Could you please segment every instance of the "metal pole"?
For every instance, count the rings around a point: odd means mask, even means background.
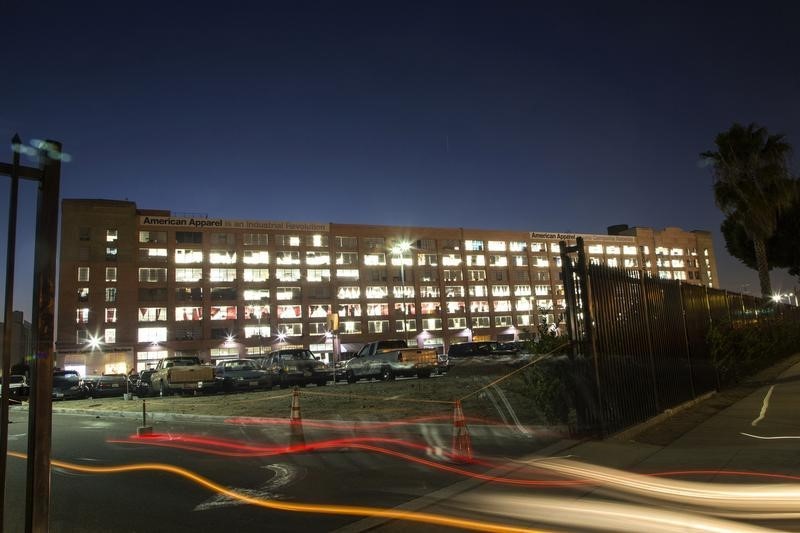
[[[54,360],[54,326],[57,238],[59,217],[60,161],[61,146],[60,142],[47,140],[39,149],[42,174],[37,201],[37,218],[35,242],[32,321],[35,333],[34,342],[35,356],[31,366],[32,377],[29,412],[25,528],[26,533],[47,532],[49,525],[51,433],[52,415],[52,384]]]
[[[21,141],[19,135],[15,134],[12,140],[13,155],[10,190],[5,293],[5,300],[2,369],[2,384],[0,388],[0,449],[0,532],[3,532],[8,438],[10,384],[10,367],[13,320],[13,304],[15,256],[16,226],[19,183],[18,169],[19,169]]]

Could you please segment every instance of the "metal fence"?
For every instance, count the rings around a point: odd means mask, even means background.
[[[755,325],[766,326],[787,320],[800,323],[798,308],[758,298],[671,280],[655,279],[642,271],[586,264],[582,240],[578,239],[578,246],[569,247],[562,243],[562,265],[567,297],[567,321],[574,346],[572,356],[575,381],[585,387],[590,384],[591,392],[584,390],[574,396],[580,432],[607,435],[648,419],[667,409],[719,388],[720,382],[711,354],[708,338],[712,324],[725,324],[735,329]]]

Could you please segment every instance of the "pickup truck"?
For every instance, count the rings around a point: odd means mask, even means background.
[[[199,358],[191,356],[177,356],[163,359],[159,361],[150,377],[151,391],[162,396],[175,392],[191,391],[199,392],[215,389],[214,369],[209,366],[202,365]]]
[[[404,340],[384,340],[369,343],[362,347],[360,351],[344,364],[343,372],[348,382],[353,383],[360,379],[378,378],[385,381],[392,380],[397,376],[411,376],[415,375],[420,378],[428,378],[437,366],[437,352],[433,349],[409,348]]]

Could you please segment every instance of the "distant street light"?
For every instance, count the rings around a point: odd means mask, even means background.
[[[91,350],[99,349],[101,344],[101,340],[99,336],[97,336],[89,335],[88,345]]]

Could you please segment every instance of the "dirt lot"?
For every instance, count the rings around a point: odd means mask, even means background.
[[[540,423],[539,418],[525,398],[506,387],[509,381],[481,390],[510,369],[494,369],[490,372],[455,372],[427,379],[400,379],[388,382],[371,381],[352,384],[341,383],[319,387],[312,385],[299,389],[302,418],[334,420],[393,420],[423,417],[452,416],[455,400],[461,399],[465,416],[499,423],[513,421],[515,416],[522,423]],[[206,396],[178,396],[145,398],[148,412],[161,412],[202,415],[288,418],[291,410],[292,391],[288,389],[276,389],[269,391],[258,391],[233,394],[214,394]],[[142,401],[138,398],[128,401],[120,397],[58,402],[53,404],[55,408],[142,412]]]

